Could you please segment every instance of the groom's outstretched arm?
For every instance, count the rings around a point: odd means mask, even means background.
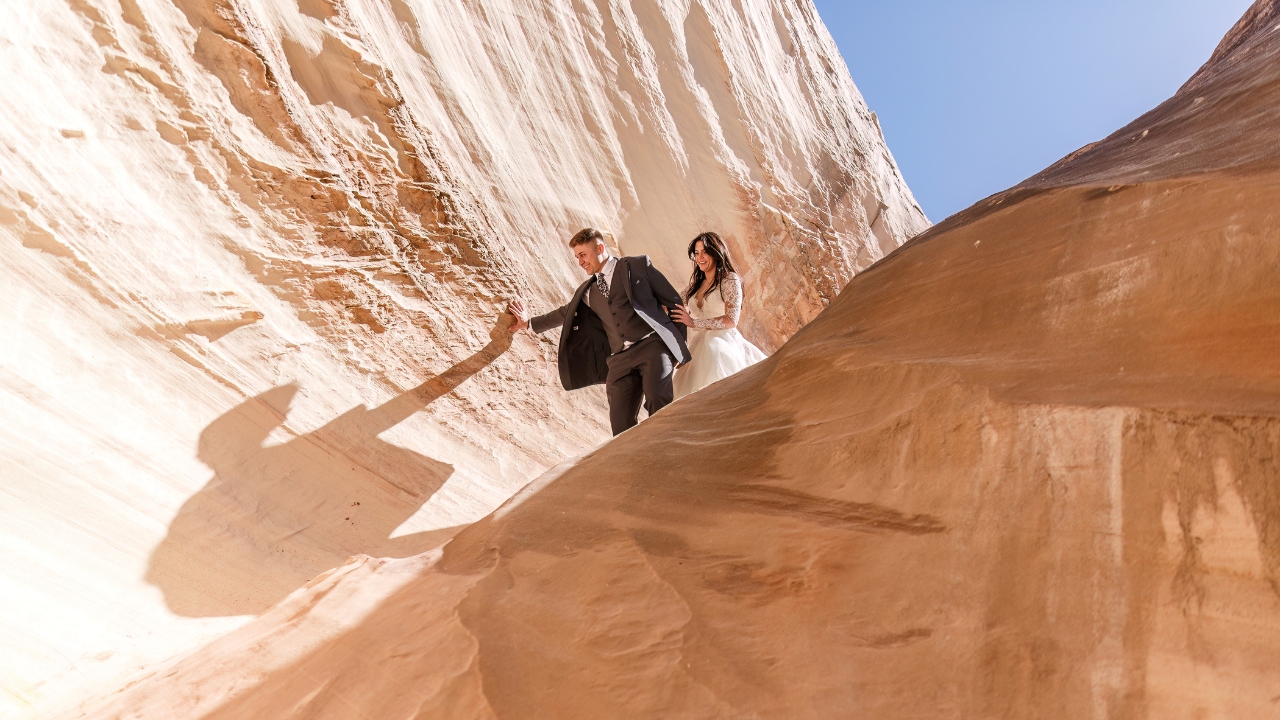
[[[562,327],[566,316],[569,311],[567,304],[548,313],[530,318],[529,325],[533,332],[540,334],[554,328]]]
[[[646,269],[650,285],[659,304],[669,310],[683,304],[683,299],[664,275],[653,266],[650,258],[645,255]]]
[[[539,334],[558,326],[562,326],[568,310],[568,304],[543,315],[530,318],[523,301],[517,299],[510,302],[507,311],[517,319],[509,328],[512,333],[528,328]]]

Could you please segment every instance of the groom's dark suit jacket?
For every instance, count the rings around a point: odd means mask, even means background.
[[[559,344],[558,362],[561,381],[566,390],[573,390],[605,382],[608,374],[607,359],[611,353],[608,337],[601,320],[586,301],[586,291],[596,282],[593,275],[577,288],[569,303],[546,314],[531,318],[530,325],[534,332],[541,333],[558,325],[562,328]],[[683,300],[665,277],[654,268],[647,256],[619,257],[610,286],[612,293],[625,289],[635,313],[648,324],[669,349],[677,365],[687,362],[690,356],[686,343],[687,327],[672,321],[662,308],[672,309]]]

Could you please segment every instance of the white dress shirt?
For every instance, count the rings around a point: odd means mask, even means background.
[[[604,265],[600,273],[592,277],[592,284],[589,292],[596,290],[597,277],[602,274],[607,286],[612,293],[612,279],[618,262],[616,257],[610,256]]]

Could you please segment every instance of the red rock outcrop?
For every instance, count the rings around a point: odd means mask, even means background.
[[[243,629],[100,705],[93,718],[381,718],[831,718],[1258,719],[1275,717],[1280,701],[1280,300],[1277,198],[1280,187],[1280,23],[1275,2],[1261,2],[1241,21],[1206,67],[1169,101],[1123,130],[925,233],[850,283],[838,300],[767,362],[680,402],[575,464],[551,472],[434,554],[403,561],[356,560]]]

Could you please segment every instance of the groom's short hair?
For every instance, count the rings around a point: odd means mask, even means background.
[[[584,228],[570,238],[568,244],[570,248],[575,248],[581,245],[589,243],[599,243],[604,244],[604,237],[601,232],[593,228]]]

